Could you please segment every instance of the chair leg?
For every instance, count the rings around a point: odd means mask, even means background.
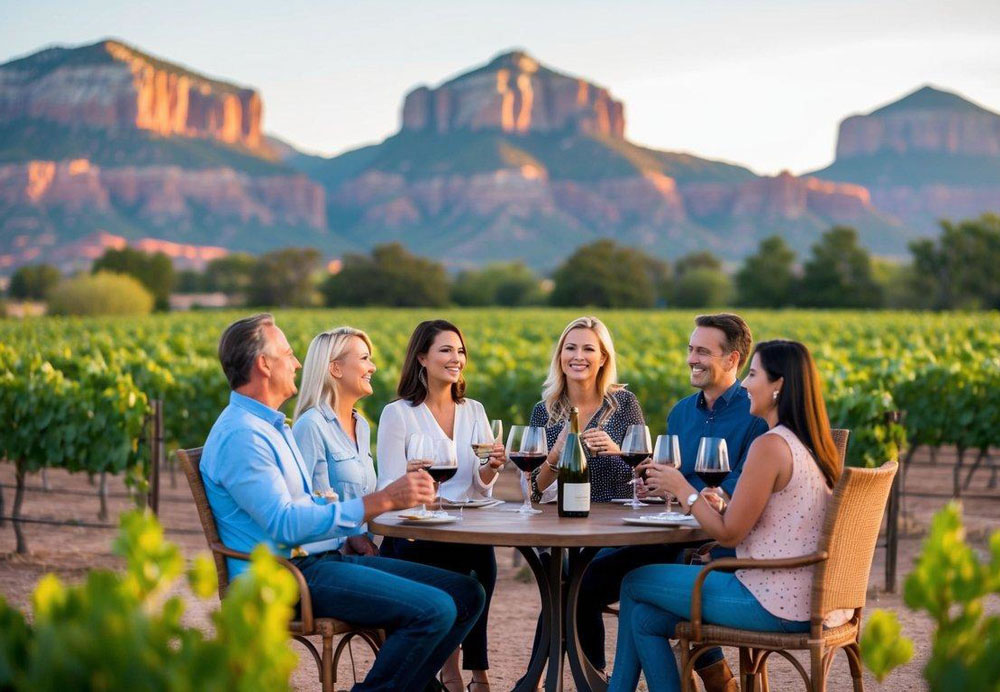
[[[761,692],[769,692],[769,684],[766,657],[761,662],[759,667],[760,687]]]
[[[332,636],[323,636],[322,644],[321,684],[323,692],[333,692],[336,673],[334,669]]]
[[[813,692],[826,692],[824,669],[823,651],[821,646],[812,646],[810,650],[811,673],[808,687]]]
[[[854,692],[863,692],[864,688],[860,650],[858,643],[852,643],[845,648],[848,659],[853,682]]]
[[[680,638],[678,642],[679,646],[680,660],[679,670],[680,670],[682,692],[694,692],[695,688],[691,683],[691,675],[685,675],[686,667],[688,663],[690,655],[690,648],[687,639]]]

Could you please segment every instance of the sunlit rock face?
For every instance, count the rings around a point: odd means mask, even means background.
[[[623,138],[625,129],[624,106],[610,95],[609,91],[580,78],[571,77],[541,66],[535,59],[523,52],[516,51],[500,55],[485,66],[462,75],[436,88],[419,87],[407,95],[403,107],[402,130],[416,132],[429,131],[441,134],[458,131],[484,131],[493,130],[510,133],[573,132]]]
[[[119,42],[109,40],[78,48],[52,48],[0,66],[0,122],[27,119],[38,119],[69,125],[114,129],[119,128],[143,130],[166,136],[201,137],[258,150],[262,144],[261,126],[262,104],[258,92],[200,76],[181,67],[155,59]]]

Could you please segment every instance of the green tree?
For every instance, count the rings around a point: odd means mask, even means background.
[[[175,286],[176,293],[202,293],[205,289],[205,283],[204,274],[195,270],[184,270],[177,273],[177,278]]]
[[[285,248],[266,253],[258,259],[254,272],[254,277],[248,292],[249,304],[257,306],[283,306],[305,307],[317,305],[320,301],[316,288],[316,274],[320,268],[321,256],[318,250],[311,248]]]
[[[441,306],[448,304],[449,294],[448,278],[443,265],[430,259],[412,254],[399,243],[376,245],[370,255],[354,254],[345,255],[341,272],[331,276],[324,282],[322,289],[327,305],[333,306],[348,305],[372,305],[406,307]]]
[[[604,239],[579,247],[553,274],[554,288],[549,301],[558,306],[633,307],[639,308],[652,307],[656,302],[658,285],[664,273],[663,264],[637,249],[621,246],[608,239]]]
[[[942,232],[936,243],[929,239],[915,241],[909,245],[913,261],[908,283],[909,295],[917,301],[922,301],[926,307],[938,309],[1000,309],[1000,272],[996,271],[1000,263],[1000,214],[985,214],[976,219],[964,220],[957,224],[942,220]]]
[[[771,308],[778,308],[792,304],[794,297],[793,293],[795,280],[794,266],[796,255],[781,236],[774,235],[761,240],[756,254],[747,257],[735,278],[738,304],[744,306]]]
[[[134,277],[147,288],[154,298],[154,309],[166,311],[169,307],[169,296],[176,282],[176,276],[171,259],[164,253],[149,254],[127,247],[120,250],[109,249],[92,264],[92,274],[104,271],[120,274],[126,274]]]
[[[837,226],[826,232],[812,248],[812,257],[805,263],[802,279],[798,282],[797,303],[805,307],[832,308],[875,308],[883,305],[883,290],[874,277],[871,257],[868,251],[859,244],[857,231],[849,227]]]
[[[247,253],[233,253],[209,263],[206,267],[204,275],[204,286],[206,291],[218,291],[224,293],[228,296],[245,301],[255,280],[257,265],[257,258]]]
[[[59,315],[135,315],[148,314],[153,308],[154,300],[150,292],[134,277],[102,271],[91,275],[81,275],[61,282],[51,291],[48,307],[49,313]]]
[[[52,289],[60,282],[61,274],[57,268],[48,264],[41,264],[21,267],[12,275],[8,289],[8,293],[11,297],[23,300],[46,300]]]
[[[732,295],[732,283],[728,276],[721,271],[703,266],[685,271],[675,279],[672,292],[674,307],[699,308],[714,306],[720,306],[728,304]]]
[[[460,272],[452,285],[451,295],[454,302],[463,306],[488,306],[492,305],[511,306],[539,304],[543,301],[539,277],[530,269],[521,262],[501,263],[490,263],[484,267]]]

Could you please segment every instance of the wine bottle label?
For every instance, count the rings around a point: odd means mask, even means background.
[[[563,511],[576,512],[585,511],[589,511],[590,505],[591,488],[590,483],[565,483],[563,486]]]

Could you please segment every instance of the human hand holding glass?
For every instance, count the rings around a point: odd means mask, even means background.
[[[679,436],[675,435],[658,435],[655,444],[652,459],[652,463],[668,466],[680,470],[682,464],[680,451]],[[667,511],[670,511],[671,503],[676,499],[668,492],[665,496]]]

